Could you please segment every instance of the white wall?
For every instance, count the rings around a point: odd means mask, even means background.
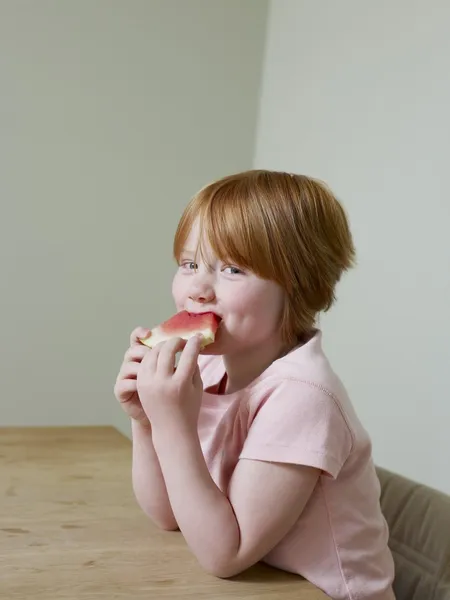
[[[261,0],[132,0],[76,0],[0,0],[0,198],[1,342],[0,353],[0,425],[114,424],[126,430],[128,425],[112,395],[114,381],[132,328],[139,324],[150,326],[171,315],[173,308],[169,287],[172,274],[171,243],[179,214],[193,192],[213,178],[252,166],[257,102],[265,30],[266,2]]]
[[[450,150],[450,38],[449,33],[450,5],[446,0],[424,0],[317,2],[302,0],[275,0],[271,3],[255,166],[303,172],[327,180],[349,211],[359,256],[359,267],[341,283],[338,306],[322,320],[329,356],[348,387],[358,411],[373,440],[377,463],[450,493],[450,435],[450,395],[447,376],[450,369],[450,219],[448,173]]]

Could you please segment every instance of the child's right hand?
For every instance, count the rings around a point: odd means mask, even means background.
[[[137,375],[140,368],[142,359],[151,349],[139,342],[139,338],[144,338],[148,336],[150,330],[138,327],[131,333],[130,340],[130,346],[125,354],[124,359],[119,371],[114,388],[114,394],[124,410],[129,417],[144,424],[148,425],[149,421],[142,407],[137,390]]]

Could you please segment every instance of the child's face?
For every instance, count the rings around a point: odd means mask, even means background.
[[[214,343],[206,348],[204,353],[213,354],[233,354],[259,347],[263,344],[274,344],[278,346],[281,342],[280,321],[284,304],[284,292],[276,282],[261,279],[251,272],[239,270],[239,265],[228,264],[218,260],[207,243],[203,243],[204,261],[199,255],[195,263],[195,252],[199,242],[199,228],[197,223],[191,231],[180,259],[180,265],[174,277],[172,290],[177,310],[184,310],[197,313],[211,311],[217,314],[222,320]]]

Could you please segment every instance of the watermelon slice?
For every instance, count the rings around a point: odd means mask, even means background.
[[[174,337],[178,337],[187,340],[197,334],[203,335],[202,348],[214,342],[216,333],[221,319],[215,314],[211,312],[199,313],[190,313],[187,311],[182,311],[177,313],[167,320],[152,329],[150,335],[146,338],[139,340],[145,345],[152,348],[159,343]]]

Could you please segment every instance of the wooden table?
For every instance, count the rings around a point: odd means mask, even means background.
[[[37,428],[0,429],[0,599],[9,600],[167,599],[271,599],[322,600],[327,597],[309,583],[299,577],[259,565],[232,580],[220,580],[206,574],[199,567],[179,532],[162,532],[156,529],[137,506],[130,486],[131,442],[114,429],[107,427]]]

